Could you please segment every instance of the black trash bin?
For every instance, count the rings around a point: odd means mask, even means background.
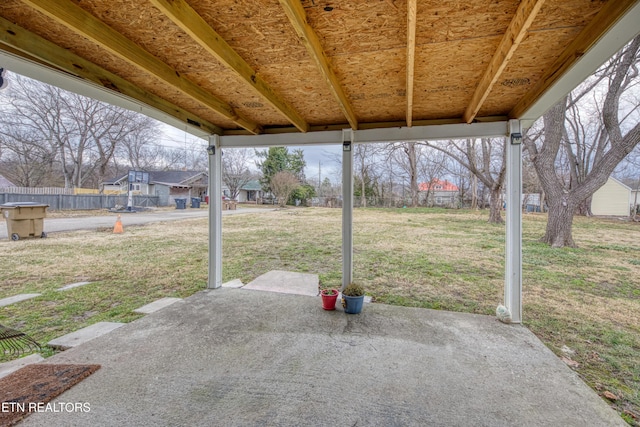
[[[191,208],[200,208],[201,198],[197,197],[192,197],[191,200]]]
[[[186,209],[187,198],[177,198],[175,199],[176,205],[176,209]]]

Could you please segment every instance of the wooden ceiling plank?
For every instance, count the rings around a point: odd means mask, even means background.
[[[302,132],[308,131],[309,126],[305,119],[280,97],[252,68],[194,9],[183,0],[151,0],[152,4],[168,17],[178,26],[189,35],[201,46],[228,68],[235,72],[242,80],[254,89],[288,120]]]
[[[605,3],[598,13],[583,29],[580,33],[567,47],[532,88],[526,93],[509,113],[509,118],[520,118],[534,103],[580,59],[605,33],[611,29],[626,12],[636,4],[638,0],[616,0]]]
[[[463,120],[468,123],[472,122],[490,93],[494,85],[506,67],[508,63],[519,46],[524,39],[535,18],[543,5],[544,0],[523,0],[520,4],[507,30],[477,86],[473,96],[463,116]]]
[[[223,130],[219,127],[185,110],[166,100],[147,91],[79,56],[50,42],[39,36],[0,17],[0,49],[17,54],[27,59],[51,66],[68,73],[91,81],[106,88],[127,96],[159,110],[185,123],[197,123],[209,133],[222,134]]]
[[[37,10],[76,33],[91,40],[110,52],[130,63],[145,72],[155,76],[180,91],[253,133],[260,133],[262,129],[257,123],[245,118],[234,110],[231,106],[189,80],[182,77],[175,70],[92,15],[70,1],[56,0],[20,0],[24,3]]]
[[[417,0],[407,0],[407,53],[406,76],[406,103],[407,107],[406,116],[406,122],[408,127],[412,126],[413,99],[414,93],[415,52],[416,38],[417,6]]]
[[[299,0],[279,0],[291,24],[320,71],[329,88],[338,102],[339,106],[353,130],[358,130],[358,121],[352,106],[331,66],[318,37],[314,30],[308,23],[306,13],[302,5]]]

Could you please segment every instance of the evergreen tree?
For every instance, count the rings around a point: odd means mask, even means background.
[[[290,153],[287,147],[271,147],[267,150],[256,150],[256,155],[260,160],[256,161],[256,164],[262,173],[261,184],[264,191],[272,192],[271,180],[276,173],[283,171],[289,172],[295,176],[300,183],[305,181],[304,169],[306,165],[304,158],[304,154],[301,149],[297,149]]]

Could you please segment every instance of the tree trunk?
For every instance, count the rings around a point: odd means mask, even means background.
[[[409,174],[410,182],[410,187],[411,207],[417,207],[419,203],[418,197],[419,193],[417,160],[416,143],[414,142],[409,142],[405,148],[405,151],[408,157]]]
[[[545,236],[541,240],[553,247],[576,247],[575,243],[572,237],[572,223],[574,214],[576,210],[576,206],[567,202],[567,198],[563,199],[549,206],[549,212]]]
[[[576,213],[581,216],[587,216],[589,217],[593,215],[591,209],[591,205],[592,197],[590,196],[579,204],[577,208]]]
[[[491,190],[490,197],[490,213],[488,222],[495,224],[503,224],[504,221],[501,215],[502,206],[501,199],[501,188],[499,187]]]
[[[548,201],[549,212],[546,233],[542,240],[553,247],[576,246],[571,231],[573,216],[582,203],[582,212],[588,212],[588,202],[594,192],[603,185],[619,163],[637,146],[640,139],[640,124],[629,126],[625,121],[634,111],[620,106],[624,94],[634,86],[637,72],[637,62],[640,55],[640,35],[635,38],[600,70],[592,80],[596,84],[609,85],[594,91],[592,85],[587,91],[575,90],[570,98],[566,97],[544,114],[544,126],[542,137],[525,138],[524,141]],[[596,132],[584,132],[585,125],[576,111],[576,101],[586,95],[593,96],[592,105],[599,115],[589,115],[589,121],[595,121]],[[564,157],[570,165],[575,164],[576,169],[557,171],[557,167]],[[563,182],[565,176],[572,176],[572,185],[568,186]],[[568,105],[572,114],[567,117]],[[560,146],[565,151],[560,153]]]
[[[365,183],[366,169],[365,156],[363,152],[359,152],[360,156],[361,163],[360,167],[361,183],[361,202],[360,207],[367,208],[366,189],[366,181]]]
[[[472,197],[471,205],[471,209],[476,210],[478,209],[478,179],[476,175],[472,175],[471,193]]]

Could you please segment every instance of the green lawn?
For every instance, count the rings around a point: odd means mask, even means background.
[[[42,297],[0,308],[0,324],[26,331],[41,343],[99,321],[130,321],[140,317],[131,310],[165,296],[185,297],[205,287],[207,275],[207,223],[205,219],[160,223],[142,227],[128,227],[121,236],[110,231],[57,233],[44,240],[0,241],[0,299],[19,293],[40,292]],[[619,398],[611,403],[628,423],[640,426],[640,402],[640,223],[576,217],[573,230],[578,249],[552,249],[537,241],[543,235],[546,218],[539,214],[524,215],[523,232],[523,321],[554,353],[573,364],[577,373],[602,396],[607,391]],[[354,214],[354,280],[363,284],[376,302],[493,315],[503,296],[504,254],[504,227],[486,223],[487,212],[416,209],[355,209]],[[259,214],[225,216],[223,222],[223,281],[239,278],[245,283],[268,271],[278,269],[319,274],[323,287],[341,286],[341,210],[304,207]],[[79,281],[92,281],[89,285],[60,293],[54,289]]]

